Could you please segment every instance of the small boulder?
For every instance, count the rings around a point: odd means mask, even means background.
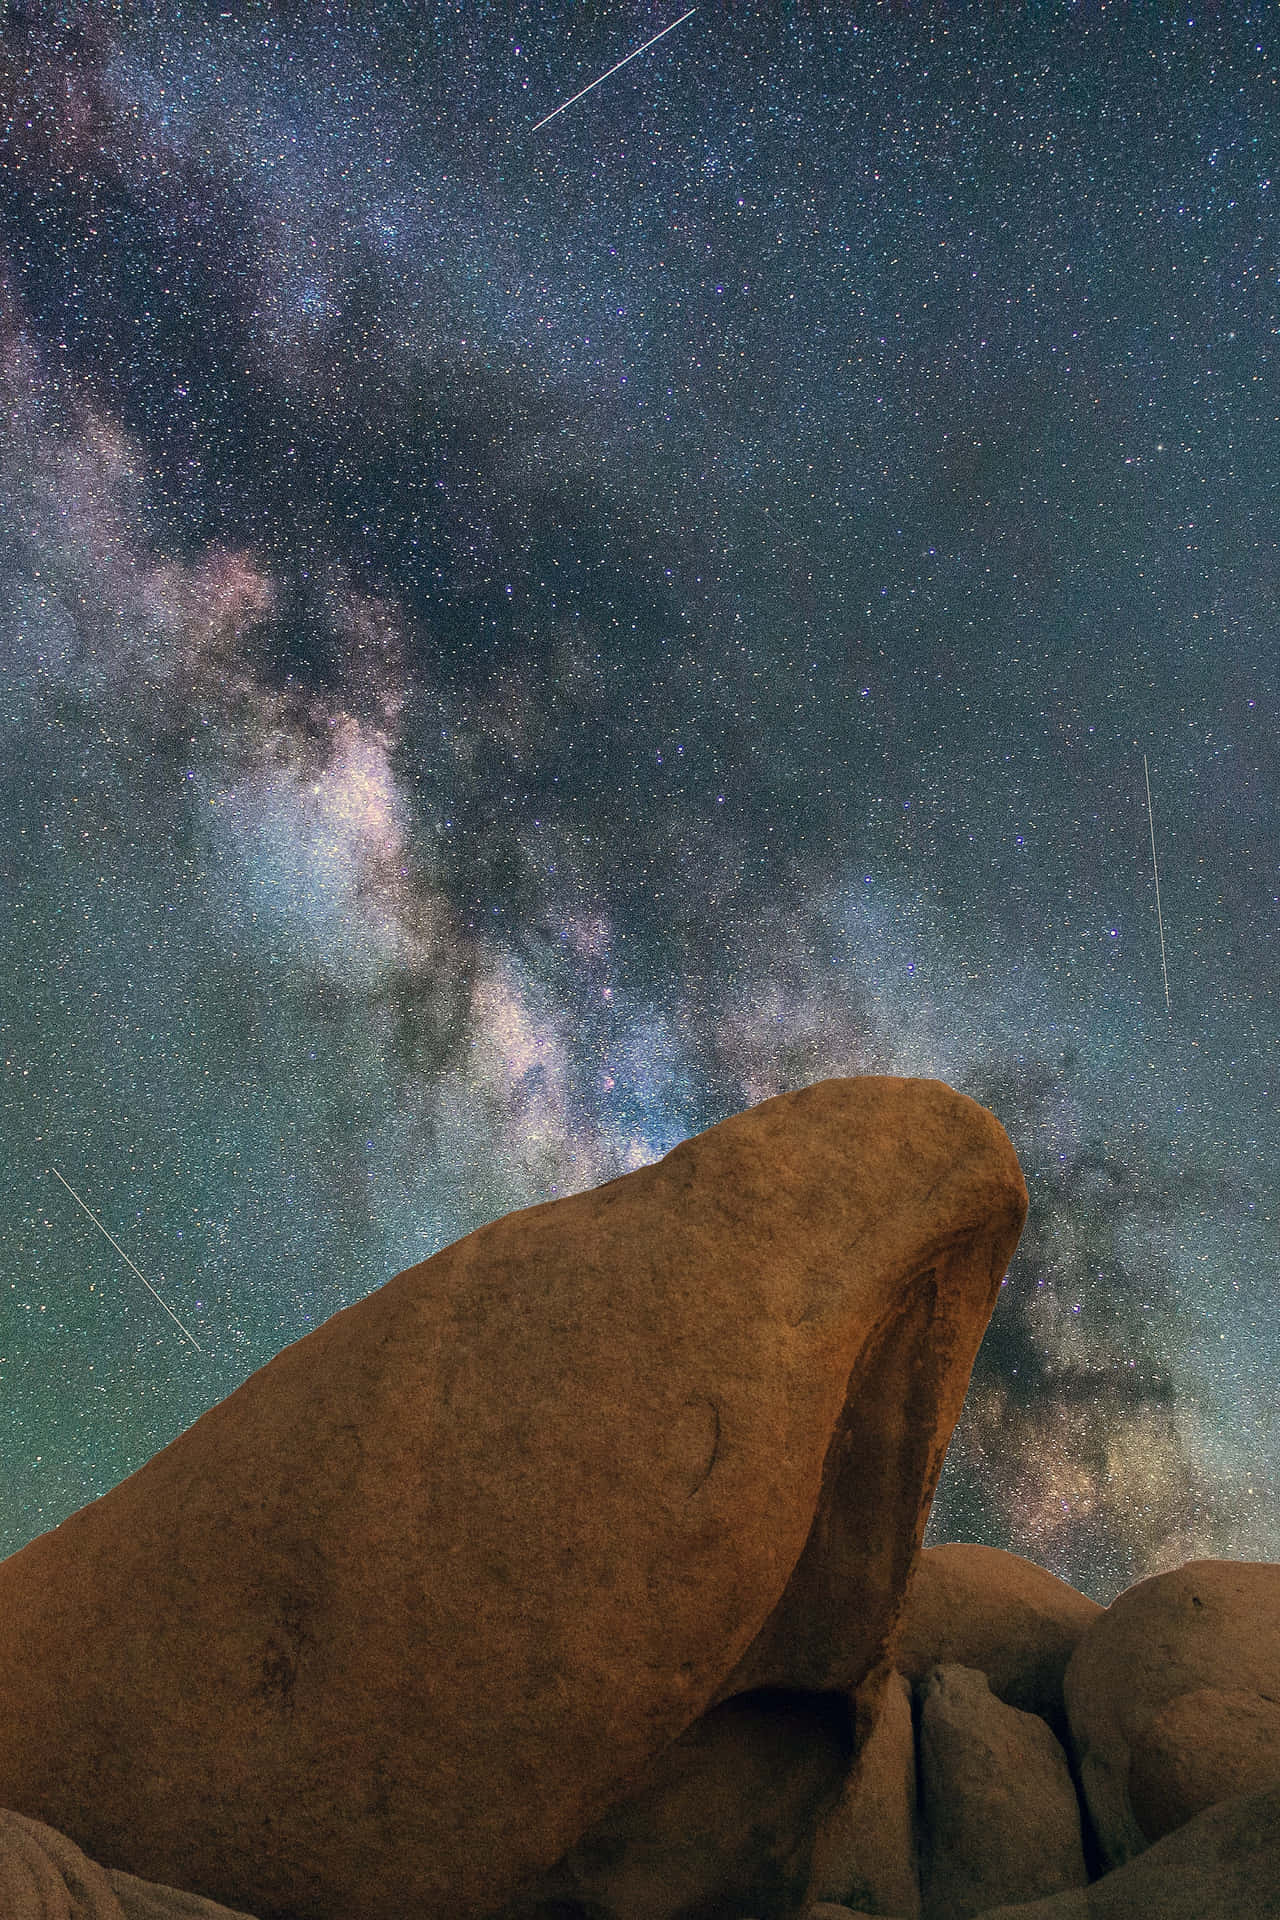
[[[1132,1736],[1129,1789],[1134,1814],[1143,1833],[1152,1841],[1172,1831],[1213,1802],[1280,1783],[1280,1701],[1252,1692],[1200,1688],[1176,1697]]]
[[[1046,1722],[996,1700],[983,1673],[957,1666],[936,1668],[923,1685],[919,1730],[923,1912],[926,1920],[966,1920],[1000,1901],[1025,1900],[1087,1884],[1079,1810],[1065,1754]]]
[[[848,1908],[902,1916],[902,1920],[916,1920],[921,1908],[915,1839],[916,1801],[916,1762],[910,1687],[896,1670],[861,1689],[855,1701],[855,1727],[865,1713],[872,1721],[837,1801],[820,1826],[814,1846],[810,1884],[811,1916]]]
[[[1083,1635],[1067,1668],[1065,1695],[1080,1778],[1105,1862],[1116,1866],[1134,1857],[1190,1811],[1279,1777],[1275,1703],[1280,1702],[1280,1564],[1203,1560],[1146,1580],[1123,1592]]]
[[[252,1920],[249,1916],[195,1895],[100,1866],[63,1834],[41,1822],[10,1810],[0,1810],[0,1917],[4,1920]]]
[[[1023,1711],[1038,1713],[1064,1738],[1066,1730],[1062,1691],[1065,1668],[1081,1636],[1104,1609],[1051,1573],[1016,1554],[976,1544],[950,1543],[922,1550],[911,1578],[894,1654],[895,1664],[915,1684],[935,1665],[960,1665],[983,1672],[997,1698]]]
[[[251,1916],[180,1889],[144,1880],[123,1871],[110,1869],[107,1874],[124,1920],[253,1920]]]
[[[1279,1786],[1214,1804],[1129,1862],[1084,1889],[1032,1902],[999,1906],[984,1913],[980,1920],[1280,1920],[1280,1790]]]

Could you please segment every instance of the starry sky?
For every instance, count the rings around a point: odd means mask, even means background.
[[[678,17],[679,3],[9,4],[0,34],[0,1547],[15,1549],[124,1477],[281,1348],[400,1270],[503,1212],[613,1178],[754,1101],[838,1073],[938,1075],[995,1110],[1023,1161],[1032,1207],[945,1468],[928,1536],[1013,1547],[1101,1598],[1195,1554],[1280,1559],[1275,1101],[1280,663],[1280,23],[1270,5],[708,3],[540,129],[535,123]]]

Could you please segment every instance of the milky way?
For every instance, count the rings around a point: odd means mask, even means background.
[[[751,1102],[834,1073],[936,1074],[994,1108],[1020,1152],[1033,1207],[945,1467],[930,1534],[1014,1547],[1105,1599],[1141,1574],[1204,1552],[1278,1559],[1275,1129],[1280,368],[1280,33],[1271,10],[834,8],[706,7],[546,125],[534,125],[677,15],[647,6],[299,7],[6,8],[0,50],[0,881],[4,901],[0,1012],[0,1550],[12,1550],[127,1474],[287,1343],[404,1267],[500,1213],[614,1177]],[[194,1349],[50,1172],[55,1163],[200,1343]],[[1149,766],[1169,988],[1166,1008],[1143,758]]]

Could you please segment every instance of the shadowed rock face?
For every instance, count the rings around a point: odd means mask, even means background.
[[[661,1162],[585,1194],[508,1216],[400,1275],[281,1354],[129,1480],[0,1566],[0,1803],[54,1824],[100,1861],[268,1916],[326,1920],[485,1914],[516,1895],[649,1777],[655,1759],[713,1705],[753,1688],[852,1689],[886,1646],[976,1351],[1026,1212],[1026,1192],[1011,1146],[989,1113],[935,1081],[837,1080],[767,1102],[683,1144]]]

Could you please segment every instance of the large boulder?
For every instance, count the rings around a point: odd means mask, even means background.
[[[1027,1903],[1003,1905],[983,1913],[982,1920],[1280,1920],[1280,1785],[1212,1805],[1137,1857],[1085,1888]]]
[[[1026,1190],[1008,1139],[985,1109],[936,1082],[866,1077],[781,1096],[683,1143],[662,1161],[582,1195],[510,1215],[403,1273],[278,1356],[130,1479],[0,1565],[0,1801],[53,1823],[98,1857],[274,1918],[344,1920],[489,1913],[558,1861],[599,1818],[641,1787],[656,1758],[711,1707],[749,1689],[852,1690],[884,1653],[980,1339],[1025,1215]]]
[[[1042,1896],[1087,1884],[1078,1802],[1063,1749],[1043,1719],[1005,1705],[993,1695],[983,1673],[958,1666],[936,1668],[923,1685],[920,1714],[919,1749],[923,1913],[926,1920],[968,1920],[998,1902]]]
[[[1269,1698],[1255,1692],[1202,1688],[1180,1695],[1144,1724],[1132,1739],[1129,1775],[1130,1802],[1139,1827],[1151,1841],[1177,1828],[1208,1804],[1280,1782],[1280,1698]]]
[[[1100,1605],[1041,1567],[1013,1553],[976,1544],[950,1543],[922,1550],[913,1572],[894,1656],[898,1668],[916,1684],[936,1665],[958,1665],[984,1672],[994,1694],[1008,1705],[1044,1716],[1060,1735],[1066,1733],[1062,1691],[1065,1668],[1082,1634],[1102,1612]]]
[[[1083,1635],[1066,1670],[1065,1695],[1082,1784],[1104,1861],[1121,1865],[1204,1806],[1280,1780],[1280,1565],[1203,1559],[1141,1582],[1120,1595]]]
[[[3,1920],[252,1920],[249,1916],[185,1891],[148,1882],[121,1871],[106,1869],[88,1857],[69,1838],[45,1824],[9,1810],[0,1810],[0,1915]]]
[[[848,1703],[841,1695],[758,1690],[728,1699],[701,1717],[657,1757],[640,1790],[596,1821],[555,1866],[529,1884],[502,1910],[499,1920],[565,1920],[565,1916],[591,1916],[591,1920],[666,1920],[673,1916],[751,1914],[762,1920],[795,1916],[806,1895],[815,1830],[824,1810],[837,1796],[853,1751]]]

